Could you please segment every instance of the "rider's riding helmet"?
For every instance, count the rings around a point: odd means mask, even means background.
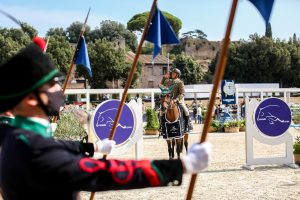
[[[179,78],[181,75],[181,71],[177,68],[173,68],[172,71],[173,74],[175,72],[178,76]]]

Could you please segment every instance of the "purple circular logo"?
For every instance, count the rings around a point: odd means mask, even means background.
[[[120,100],[112,99],[114,100],[109,100],[105,101],[98,106],[95,111],[93,121],[93,126],[94,130],[98,137],[102,140],[106,138],[109,138],[114,122],[116,116],[118,111],[118,108],[120,104]],[[131,136],[133,132],[135,124],[134,117],[132,110],[129,108],[127,104],[124,104],[124,106],[118,123],[116,129],[113,140],[115,140],[117,145],[121,144],[127,141]]]
[[[276,98],[269,98],[264,100],[258,105],[258,106],[255,112],[255,119],[256,125],[260,131],[264,134],[268,136],[274,137],[279,136],[285,133],[288,129],[291,123],[291,111],[289,107],[285,102],[280,99]]]

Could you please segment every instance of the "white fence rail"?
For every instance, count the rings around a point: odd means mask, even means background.
[[[279,96],[283,97],[285,102],[289,103],[290,102],[290,98],[292,93],[299,93],[299,97],[300,95],[300,88],[243,88],[238,88],[236,91],[236,96],[241,97],[252,96],[256,96],[261,99],[263,99],[267,97],[276,96],[274,97]],[[86,97],[86,107],[88,111],[90,108],[90,95],[93,94],[119,94],[120,99],[121,98],[123,94],[124,89],[67,89],[65,93],[70,95],[71,94],[75,95],[84,94]],[[128,94],[149,94],[151,97],[151,105],[153,109],[155,105],[154,93],[160,94],[160,89],[158,88],[148,88],[146,89],[130,89],[128,90]],[[192,93],[195,99],[197,96],[197,94],[201,93],[205,94],[205,96],[209,97],[211,92],[211,88],[207,88],[199,89],[191,89],[189,88],[185,89],[186,94],[187,93]],[[220,94],[217,96],[220,97]]]

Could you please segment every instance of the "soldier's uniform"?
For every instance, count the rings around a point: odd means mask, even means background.
[[[160,84],[165,86],[166,87],[172,88],[172,98],[178,100],[178,104],[183,108],[185,119],[185,127],[186,127],[185,131],[188,132],[189,130],[189,124],[188,126],[189,120],[189,111],[184,101],[184,96],[185,92],[184,85],[183,81],[178,78],[172,79],[168,79],[164,77],[163,77]]]
[[[170,161],[158,160],[150,162],[149,160],[134,161],[108,160],[96,160],[91,158],[85,157],[85,151],[73,142],[61,141],[54,140],[48,136],[46,131],[47,127],[44,127],[40,124],[27,119],[17,117],[12,126],[6,125],[2,125],[0,132],[6,135],[5,139],[1,141],[2,150],[1,165],[1,179],[4,199],[43,199],[47,200],[60,199],[64,200],[71,199],[75,199],[75,191],[85,190],[86,191],[99,191],[115,189],[126,189],[161,186],[173,182],[180,185],[182,178],[182,165],[180,160],[174,160]]]
[[[11,125],[2,123],[0,131],[1,158],[0,162],[0,178],[2,186],[4,198],[8,200],[28,199],[32,200],[39,199],[48,200],[58,199],[67,200],[76,198],[76,191],[99,191],[117,189],[128,189],[148,187],[164,186],[170,183],[177,185],[181,185],[183,170],[182,160],[142,160],[138,161],[132,160],[111,160],[93,159],[85,156],[91,147],[85,147],[80,143],[56,140],[50,137],[49,131],[49,124],[42,123],[41,117],[39,120],[32,118],[16,116]],[[28,94],[37,88],[51,80],[58,72],[54,67],[49,60],[37,46],[32,44],[0,67],[0,85],[6,84],[6,87],[0,87],[0,113],[13,108],[23,98]],[[9,74],[14,74],[14,80],[8,77]],[[18,85],[10,84],[12,80]]]

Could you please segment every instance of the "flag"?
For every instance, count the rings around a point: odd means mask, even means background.
[[[164,16],[160,10],[156,7],[154,15],[150,24],[148,32],[146,38],[146,40],[153,43],[154,45],[153,56],[153,60],[154,60],[156,56],[160,53],[162,45],[163,44],[172,44],[179,43],[179,41],[177,38],[175,33],[169,23]]]
[[[90,77],[92,77],[92,73],[87,49],[85,39],[83,36],[81,36],[79,41],[78,44],[74,58],[74,63],[76,64],[83,65],[87,70]]]
[[[265,21],[267,27],[267,25],[268,25],[271,13],[274,1],[275,0],[249,0],[258,10],[261,14]]]

